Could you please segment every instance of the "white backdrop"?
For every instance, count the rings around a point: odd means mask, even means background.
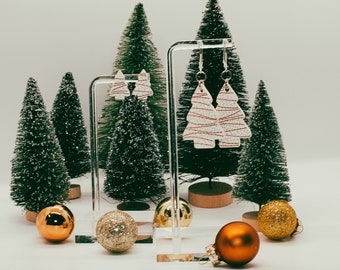
[[[166,65],[166,52],[173,43],[180,40],[190,40],[195,38],[207,0],[140,0],[92,0],[57,0],[0,0],[0,34],[1,40],[0,51],[1,97],[0,101],[1,137],[1,172],[7,178],[10,174],[10,160],[12,156],[20,111],[28,78],[33,77],[37,80],[48,110],[50,110],[60,84],[63,75],[69,71],[73,73],[81,102],[86,122],[88,123],[88,88],[92,79],[99,75],[110,74],[120,38],[135,5],[139,2],[143,3],[155,44],[165,67]],[[250,99],[252,104],[259,80],[264,80],[278,119],[289,162],[298,159],[318,158],[339,156],[340,125],[338,117],[340,113],[340,78],[339,73],[340,53],[339,18],[340,0],[289,0],[283,1],[261,0],[220,0],[219,2],[236,44],[247,84]],[[183,61],[183,71],[187,62]]]

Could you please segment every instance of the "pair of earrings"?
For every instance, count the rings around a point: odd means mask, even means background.
[[[126,77],[121,70],[118,71],[115,76],[111,88],[109,92],[109,96],[113,96],[116,100],[124,100],[125,97],[132,95],[136,95],[140,99],[147,99],[148,97],[153,95],[153,91],[151,88],[150,78],[150,74],[148,73],[143,69],[138,75],[138,79],[136,80],[127,80]],[[128,85],[129,81],[130,82],[135,82],[135,86],[131,94]]]
[[[188,113],[187,118],[188,123],[183,134],[183,140],[193,140],[195,149],[210,149],[214,148],[217,140],[219,141],[218,146],[222,148],[240,147],[240,138],[249,138],[251,133],[249,128],[244,121],[245,115],[238,103],[238,97],[230,85],[231,73],[228,69],[226,47],[224,47],[223,54],[223,58],[224,70],[221,75],[224,83],[216,99],[217,104],[216,109],[212,104],[213,100],[204,83],[206,75],[203,71],[203,61],[202,50],[200,51],[199,70],[196,75],[198,84],[191,99],[192,106]]]

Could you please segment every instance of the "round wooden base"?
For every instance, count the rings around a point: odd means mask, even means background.
[[[249,211],[251,212],[247,212],[242,215],[242,221],[247,223],[251,225],[256,231],[260,231],[259,229],[257,217],[258,215],[258,211]]]
[[[207,181],[205,182],[201,182],[193,184],[189,186],[188,195],[188,199],[191,204],[198,207],[205,208],[218,208],[226,206],[233,202],[232,195],[232,186],[226,183],[214,181],[210,183]]]
[[[71,184],[70,187],[68,199],[70,200],[80,198],[81,196],[81,188],[79,184]]]
[[[36,221],[37,215],[38,215],[37,213],[32,211],[26,210],[25,213],[26,220],[30,222],[35,223]]]

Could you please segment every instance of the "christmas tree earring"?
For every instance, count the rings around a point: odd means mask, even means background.
[[[130,96],[130,92],[128,88],[128,85],[125,79],[125,77],[121,70],[119,70],[116,74],[111,88],[109,94],[109,96],[113,96],[116,100],[124,100],[125,97]]]
[[[217,104],[216,109],[219,121],[224,133],[224,137],[219,141],[219,148],[227,148],[240,147],[240,138],[248,138],[251,136],[251,132],[249,128],[244,121],[245,115],[244,113],[238,104],[238,97],[234,91],[229,83],[231,79],[231,73],[228,69],[227,57],[227,53],[226,46],[224,46],[223,51],[223,63],[224,69],[221,74],[221,77],[224,82],[220,91],[216,99]]]
[[[194,148],[199,149],[211,149],[215,147],[215,141],[223,138],[223,131],[219,123],[217,114],[215,109],[212,103],[213,100],[211,96],[204,83],[206,76],[203,70],[203,51],[200,45],[199,47],[200,51],[199,66],[199,70],[196,75],[196,80],[199,82],[192,96],[191,101],[192,106],[188,113],[187,118],[188,123],[183,133],[183,140],[190,140],[194,141]]]
[[[138,79],[135,85],[135,87],[132,94],[138,96],[139,99],[147,99],[148,97],[153,95],[153,91],[151,88],[150,78],[150,74],[148,73],[143,69],[139,75],[138,74]]]

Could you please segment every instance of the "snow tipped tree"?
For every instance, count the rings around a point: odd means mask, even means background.
[[[32,78],[29,78],[21,111],[12,164],[11,171],[11,197],[16,204],[22,207],[26,210],[37,212],[48,206],[67,201],[69,193],[69,178],[62,153],[54,131],[53,125],[46,110],[41,94],[36,81]]]
[[[73,76],[71,72],[67,72],[63,77],[58,93],[54,101],[51,116],[58,140],[61,147],[67,169],[70,177],[73,178],[81,176],[90,171],[90,156],[86,128],[84,123],[83,116],[79,99]]]
[[[289,180],[285,150],[283,144],[276,116],[270,103],[270,99],[263,81],[260,81],[256,95],[250,118],[249,125],[252,132],[252,137],[246,141],[242,153],[236,179],[234,186],[233,196],[242,200],[246,200],[258,204],[259,208],[266,203],[272,200],[284,200],[289,201],[291,198],[290,190],[288,182]]]
[[[166,98],[166,83],[165,72],[160,59],[156,48],[151,39],[151,33],[143,4],[137,3],[128,21],[128,23],[122,35],[118,48],[118,52],[114,62],[113,74],[115,74],[120,70],[125,74],[140,74],[143,69],[150,74],[150,79],[151,87],[153,91],[153,95],[147,99],[148,106],[153,117],[154,129],[159,142],[160,153],[162,158],[162,164],[168,165],[168,148],[167,125],[167,114],[166,109],[167,105]],[[107,99],[102,111],[102,116],[99,121],[98,136],[99,164],[101,168],[105,168],[111,140],[111,135],[115,126],[122,101],[117,101],[113,96]],[[135,86],[131,85],[131,91]]]
[[[125,98],[121,107],[113,134],[105,172],[104,189],[105,193],[111,198],[121,201],[129,202],[146,199],[157,201],[165,194],[166,190],[163,175],[163,169],[157,136],[154,131],[153,123],[151,114],[145,100],[140,100],[135,94]]]
[[[183,133],[188,123],[187,116],[191,107],[191,98],[198,84],[196,75],[199,70],[199,49],[193,51],[186,73],[182,91],[180,92],[178,109],[177,113],[178,125],[178,150],[179,168],[180,174],[193,174],[200,178],[208,177],[211,181],[214,177],[231,175],[236,174],[242,146],[242,141],[240,147],[226,148],[221,148],[217,145],[211,149],[195,149],[193,141],[183,140]],[[196,37],[197,40],[210,39],[217,39],[232,38],[230,31],[217,0],[207,0],[206,8]],[[216,99],[224,82],[221,78],[221,75],[224,70],[223,55],[222,49],[203,49],[203,70],[206,75],[205,85],[213,99],[212,103],[215,108],[217,104]],[[238,103],[240,107],[245,114],[245,121],[247,122],[249,107],[248,95],[239,58],[237,54],[235,46],[230,48],[226,48],[228,68],[232,76],[229,82],[238,97]],[[194,176],[192,180],[196,179]]]

